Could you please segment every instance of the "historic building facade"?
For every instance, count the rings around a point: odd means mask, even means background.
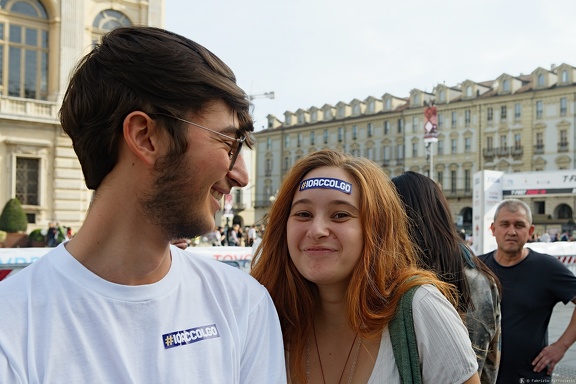
[[[407,97],[399,97],[386,93],[378,98],[355,99],[350,102],[285,112],[283,121],[272,115],[268,115],[268,128],[257,133],[254,207],[257,220],[263,218],[286,172],[294,162],[305,154],[323,148],[335,148],[359,156],[364,156],[376,162],[392,177],[409,170],[426,174],[441,184],[450,204],[455,223],[469,232],[472,224],[472,182],[474,173],[483,170],[496,170],[506,172],[520,172],[576,169],[576,133],[574,129],[576,93],[576,69],[567,63],[549,68],[536,68],[531,74],[514,76],[505,73],[493,80],[481,82],[465,80],[455,86],[437,85],[430,94],[414,88]],[[571,222],[576,200],[575,196],[537,196],[525,198],[533,210],[537,230],[556,230]],[[437,106],[438,128],[438,143],[424,144],[424,108],[431,105]]]
[[[0,0],[0,207],[13,197],[19,198],[28,216],[30,227],[47,227],[48,221],[57,221],[76,230],[83,222],[92,194],[85,186],[80,166],[69,139],[59,124],[58,111],[69,76],[75,64],[104,33],[118,26],[133,25],[146,25],[162,27],[164,22],[164,0]]]

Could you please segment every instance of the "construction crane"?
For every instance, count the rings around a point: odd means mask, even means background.
[[[274,91],[270,91],[272,92],[268,92],[261,94],[248,95],[249,100],[259,99],[262,98],[274,99],[275,98],[275,94]]]

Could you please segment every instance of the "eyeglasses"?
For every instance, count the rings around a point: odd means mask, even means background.
[[[229,172],[233,169],[238,156],[242,148],[243,144],[246,140],[246,136],[242,135],[238,138],[234,138],[222,133],[203,126],[169,114],[161,113],[151,113],[148,115],[160,115],[172,118],[180,121],[197,127],[213,133],[223,137],[231,141],[230,150],[228,153],[230,160]]]

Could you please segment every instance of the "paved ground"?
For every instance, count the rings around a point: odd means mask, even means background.
[[[576,344],[574,344],[567,352],[556,368],[553,375],[553,383],[562,384],[576,384]],[[571,318],[574,311],[575,306],[572,302],[566,305],[559,303],[554,309],[549,328],[549,342],[553,342],[556,341],[566,328]]]

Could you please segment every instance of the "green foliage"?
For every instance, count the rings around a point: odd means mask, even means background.
[[[4,207],[2,212],[0,216],[0,230],[10,233],[25,232],[27,228],[28,221],[25,213],[22,207],[20,202],[17,198],[13,198],[8,201]]]
[[[0,243],[2,243],[6,240],[7,234],[7,232],[3,231],[0,230]]]
[[[28,236],[29,240],[37,242],[41,242],[45,240],[45,236],[42,234],[42,230],[41,229],[37,229],[30,232],[30,234]]]
[[[58,244],[66,240],[65,233],[66,235],[66,228],[62,227],[64,226],[59,226],[58,229],[57,233],[56,238]]]

